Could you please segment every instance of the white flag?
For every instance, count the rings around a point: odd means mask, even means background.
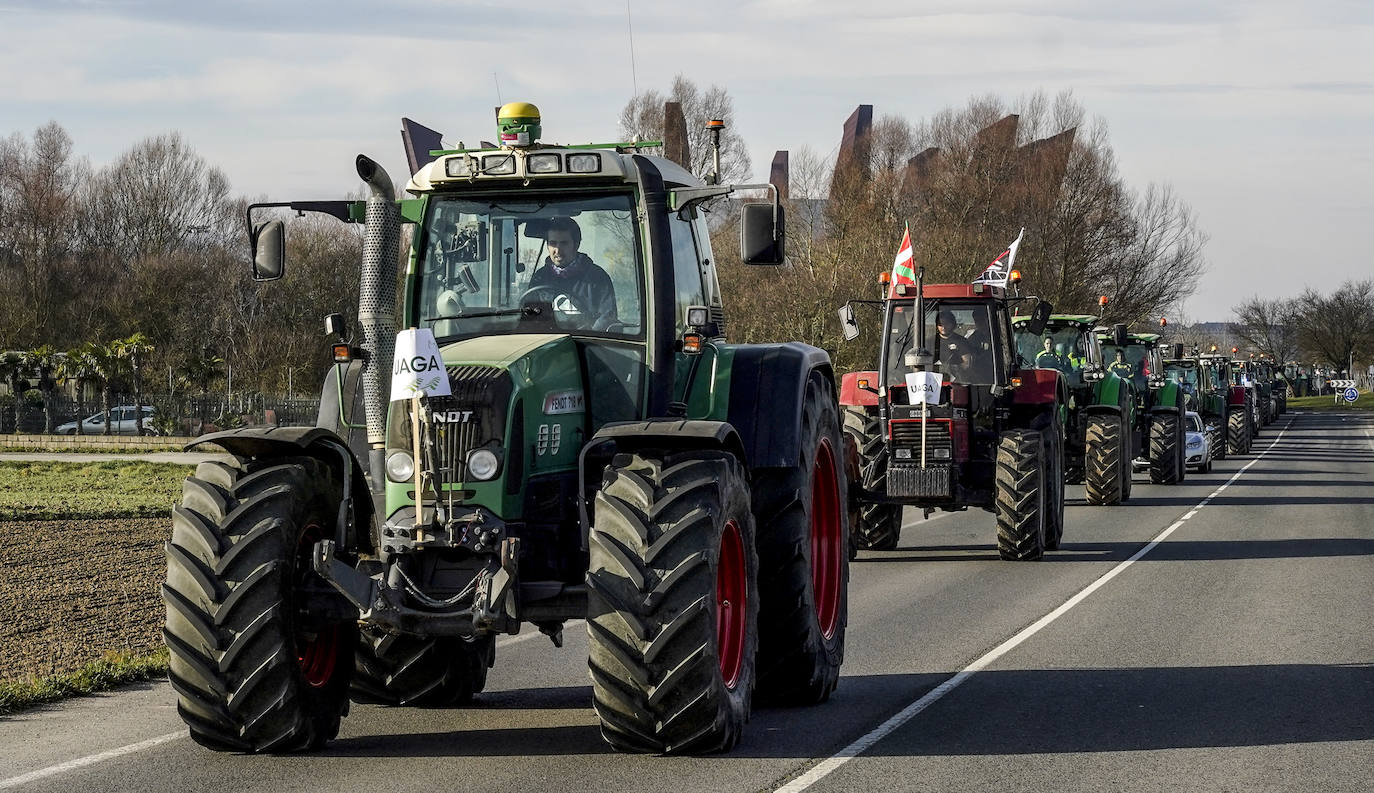
[[[919,371],[906,373],[905,378],[908,391],[908,402],[913,405],[923,403],[932,404],[939,404],[942,390],[942,378],[939,372]]]
[[[1011,272],[1018,247],[1024,235],[1024,228],[1022,228],[1018,236],[972,283],[977,284],[985,284],[1005,288]]]
[[[409,399],[416,396],[451,396],[449,379],[440,354],[436,340],[430,328],[400,330],[396,337],[390,401]]]

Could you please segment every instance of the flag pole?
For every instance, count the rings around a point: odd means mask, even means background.
[[[924,267],[920,266],[917,276],[917,310],[915,320],[918,324],[918,349],[924,352],[926,348],[923,287],[924,273]],[[926,446],[929,403],[923,389],[921,394],[922,404],[921,460],[920,465],[923,470],[926,466]]]

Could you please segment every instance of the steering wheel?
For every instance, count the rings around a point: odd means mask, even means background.
[[[580,312],[582,308],[566,293],[553,285],[539,285],[527,289],[520,297],[519,302],[522,306],[535,302],[546,302],[553,306],[561,297],[575,309]]]

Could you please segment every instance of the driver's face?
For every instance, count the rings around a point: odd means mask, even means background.
[[[551,231],[546,238],[551,261],[560,268],[566,266],[575,259],[578,253],[578,244],[569,232],[561,231]]]

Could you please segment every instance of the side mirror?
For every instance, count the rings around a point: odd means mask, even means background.
[[[859,336],[860,332],[853,307],[847,304],[838,310],[843,336],[846,341],[851,341],[855,339]]]
[[[341,341],[347,341],[346,321],[341,313],[332,313],[325,317],[325,336],[337,335]]]
[[[1175,359],[1182,359],[1184,356],[1184,345],[1181,343],[1174,343],[1172,346],[1172,357]]]
[[[253,257],[253,279],[260,282],[276,280],[284,275],[284,255],[285,245],[284,224],[279,220],[268,220],[253,226],[250,231],[250,240]]]
[[[1037,303],[1025,325],[1025,331],[1031,335],[1038,336],[1043,333],[1045,327],[1053,311],[1052,305],[1046,301],[1042,300]]]
[[[1125,347],[1128,342],[1128,332],[1126,324],[1122,323],[1117,323],[1112,326],[1112,333],[1113,345],[1117,347]]]
[[[754,202],[743,204],[742,211],[740,253],[743,263],[751,265],[780,265],[784,262],[785,252],[784,240],[785,234],[784,214],[781,205]]]

